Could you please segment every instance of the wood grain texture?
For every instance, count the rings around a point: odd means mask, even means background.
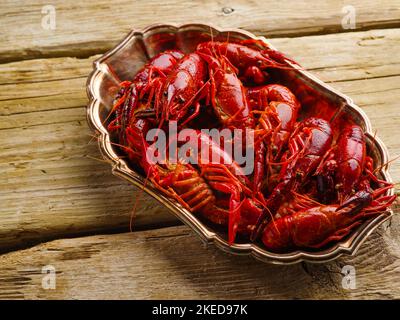
[[[131,185],[113,177],[108,163],[101,162],[96,139],[92,139],[92,133],[87,126],[84,106],[87,102],[85,90],[86,75],[91,71],[91,59],[61,58],[63,59],[34,60],[1,65],[0,86],[0,139],[1,143],[0,158],[0,170],[5,178],[0,180],[0,214],[2,223],[0,225],[0,247],[4,249],[9,246],[28,245],[32,239],[43,241],[61,235],[71,235],[107,229],[111,231],[121,230],[128,231],[130,218],[138,193],[134,193]],[[143,193],[134,221],[136,228],[170,222],[176,220],[148,196]]]
[[[240,27],[256,33],[272,37],[293,36],[354,31],[343,29],[342,21],[347,12],[342,9],[350,3],[342,0],[316,2],[311,0],[301,1],[222,0],[190,1],[169,0],[161,2],[154,0],[138,0],[134,1],[124,0],[109,1],[103,0],[74,2],[57,0],[23,1],[15,1],[7,0],[0,3],[0,62],[45,57],[65,56],[86,57],[108,50],[129,31],[133,28],[142,28],[155,23],[212,22],[222,27]],[[355,10],[355,29],[360,30],[396,27],[400,27],[400,9],[395,1],[387,0],[378,1],[372,0],[352,0],[351,4]],[[42,6],[50,4],[56,9],[56,30],[50,30],[42,27],[42,19],[46,16],[46,11],[42,14]]]
[[[85,90],[86,77],[91,69],[92,57],[88,59],[65,58],[40,59],[0,64],[0,169],[4,178],[0,182],[0,251],[52,238],[92,232],[127,230],[132,209],[138,192],[128,184],[111,175],[109,165],[93,159],[100,157],[96,143],[89,143],[91,134],[87,127],[84,107],[87,101]],[[295,57],[304,66],[336,88],[348,94],[366,111],[378,133],[388,147],[392,156],[400,155],[400,141],[393,133],[399,127],[398,102],[400,95],[400,58],[396,50],[400,43],[399,29],[386,29],[333,35],[272,39],[275,46]],[[135,227],[141,229],[146,227],[177,223],[175,218],[148,196],[143,195],[134,222]],[[392,175],[396,182],[400,181],[400,164],[397,160],[392,166]]]
[[[355,257],[343,257],[331,263],[319,265],[303,263],[290,266],[267,265],[250,257],[228,255],[211,246],[206,249],[187,227],[183,226],[131,233],[104,235],[53,241],[25,250],[14,252],[0,256],[0,299],[258,299],[400,299],[400,289],[398,285],[400,280],[399,217],[396,216],[390,229],[385,231],[381,229],[373,234]],[[52,265],[56,272],[56,288],[52,290],[43,290],[42,285],[42,267]],[[355,270],[355,289],[345,289],[342,285],[343,278],[342,269],[345,265],[353,266]]]

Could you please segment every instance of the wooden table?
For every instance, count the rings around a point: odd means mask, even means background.
[[[134,218],[134,232],[128,232],[130,215],[138,192],[134,187],[112,175],[108,164],[101,161],[97,145],[93,140],[85,119],[86,92],[85,83],[94,59],[111,48],[130,30],[158,22],[212,22],[223,27],[239,27],[270,38],[274,45],[295,58],[305,67],[329,84],[352,97],[365,111],[393,157],[400,154],[400,139],[397,133],[400,122],[399,108],[400,90],[400,3],[396,1],[350,1],[356,10],[355,29],[343,29],[341,22],[346,13],[345,1],[329,1],[322,4],[310,0],[289,2],[232,0],[228,1],[155,1],[101,0],[82,2],[52,0],[56,15],[56,29],[42,28],[43,8],[50,1],[3,1],[0,5],[0,189],[0,278],[0,298],[76,299],[81,298],[210,298],[256,299],[295,298],[339,299],[400,298],[400,218],[395,214],[390,228],[381,228],[371,235],[355,257],[343,257],[331,263],[317,265],[305,263],[285,267],[264,264],[248,257],[229,256],[212,247],[205,248],[194,234],[148,196],[143,196]],[[355,266],[356,289],[345,289],[342,285],[342,268],[346,265]],[[56,289],[44,289],[42,267],[52,265],[56,273]],[[391,173],[396,182],[400,181],[400,160],[391,165]]]

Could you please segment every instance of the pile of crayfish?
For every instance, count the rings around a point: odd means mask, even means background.
[[[108,128],[131,163],[142,171],[155,187],[216,228],[226,228],[230,245],[240,240],[261,241],[267,249],[276,252],[286,252],[297,249],[314,250],[340,240],[365,221],[387,210],[396,197],[389,194],[393,185],[377,177],[372,158],[368,155],[365,135],[362,128],[355,123],[349,122],[336,126],[319,111],[312,116],[302,114],[302,99],[291,90],[269,75],[275,71],[291,69],[290,59],[255,39],[232,42],[220,42],[212,41],[199,43],[192,53],[184,53],[178,50],[167,50],[153,57],[128,81],[122,81],[115,97]],[[252,173],[245,173],[235,156],[203,130],[207,128],[245,130],[254,137],[251,147],[254,162]],[[180,133],[189,128],[191,137],[185,145],[185,152],[193,162],[177,158],[170,160],[171,144],[183,150],[183,143],[169,138],[167,149],[160,162],[150,161],[149,155],[158,139],[157,132],[164,131],[174,121]],[[218,155],[219,161],[206,161],[197,147],[205,145],[210,153]],[[242,141],[233,138],[229,143],[233,145]],[[152,138],[149,142],[148,133],[152,130]]]

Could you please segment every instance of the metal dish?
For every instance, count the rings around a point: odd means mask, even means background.
[[[144,186],[144,177],[138,173],[122,158],[111,142],[111,138],[106,128],[107,124],[106,118],[109,112],[120,81],[131,79],[133,75],[137,72],[148,59],[163,50],[174,48],[178,48],[186,52],[192,51],[199,42],[209,40],[211,35],[217,40],[236,39],[258,39],[273,47],[264,37],[257,37],[246,31],[235,29],[223,29],[203,24],[193,24],[175,25],[157,24],[141,30],[133,30],[113,49],[94,62],[94,69],[87,80],[87,91],[89,102],[87,109],[87,117],[90,127],[98,133],[100,149],[103,155],[112,164],[112,173],[143,189],[165,206],[178,218],[195,231],[205,243],[212,243],[224,251],[235,254],[251,255],[265,262],[280,264],[291,264],[303,261],[312,262],[326,262],[337,258],[343,254],[355,254],[360,246],[373,231],[392,216],[393,212],[389,210],[383,214],[366,221],[343,240],[319,251],[304,251],[300,250],[284,254],[269,252],[257,243],[240,243],[232,245],[228,244],[225,233],[214,230],[172,199],[162,194],[149,183]],[[298,66],[287,60],[287,65],[293,67],[292,71],[286,72],[282,79],[283,84],[289,86],[293,79],[299,80],[311,94],[318,93],[322,99],[326,99],[340,110],[341,115],[360,125],[366,132],[369,153],[374,159],[377,166],[388,162],[388,153],[386,147],[372,132],[370,121],[364,112],[348,97],[338,92]],[[381,179],[392,182],[386,165],[378,172]]]

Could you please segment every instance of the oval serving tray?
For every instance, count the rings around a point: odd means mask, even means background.
[[[111,164],[113,174],[122,178],[143,189],[167,208],[178,218],[191,228],[206,243],[212,243],[224,251],[235,254],[251,255],[265,262],[280,264],[291,264],[303,261],[312,262],[326,262],[337,258],[343,254],[349,254],[354,255],[362,244],[373,231],[392,216],[392,210],[388,210],[384,213],[372,219],[367,220],[343,240],[318,251],[307,251],[299,250],[283,254],[270,252],[257,243],[237,243],[229,245],[224,232],[214,230],[211,226],[204,223],[174,200],[164,195],[148,182],[144,187],[144,177],[140,174],[122,158],[120,152],[111,144],[112,138],[107,130],[107,117],[112,107],[112,103],[120,82],[126,80],[130,80],[149,58],[164,50],[178,48],[185,52],[193,51],[199,42],[210,40],[212,35],[214,40],[239,39],[253,39],[260,40],[275,49],[264,37],[257,37],[249,32],[237,29],[224,29],[204,24],[185,24],[181,25],[157,24],[141,30],[133,30],[114,48],[95,61],[93,65],[94,69],[88,78],[87,85],[87,92],[89,99],[89,103],[87,107],[87,119],[90,127],[98,133],[100,149],[103,155]],[[315,93],[336,107],[342,115],[350,119],[361,126],[365,131],[367,139],[367,147],[377,166],[387,163],[389,157],[386,147],[372,132],[370,121],[364,112],[348,97],[332,88],[293,62],[286,61],[287,65],[294,68],[283,77],[283,84],[290,88],[290,84],[300,81],[311,94]],[[388,166],[383,166],[378,175],[382,179],[392,183],[388,170]],[[387,194],[393,194],[393,189]]]

